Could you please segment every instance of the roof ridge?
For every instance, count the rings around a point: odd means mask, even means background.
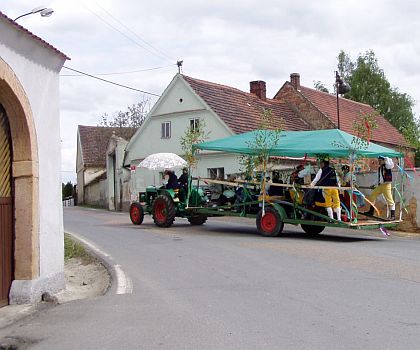
[[[299,86],[302,88],[310,90],[315,92],[318,93],[324,94],[331,97],[336,98],[336,95],[334,95],[330,93],[325,92],[315,89],[304,86]],[[368,107],[372,109],[374,109],[373,107],[368,104],[352,100],[347,98],[341,97],[341,101],[347,101],[353,103],[362,105]]]

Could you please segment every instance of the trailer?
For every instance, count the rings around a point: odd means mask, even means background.
[[[256,226],[259,233],[264,236],[272,237],[281,235],[285,224],[300,225],[305,234],[316,235],[320,233],[327,227],[341,228],[359,230],[392,228],[398,225],[402,218],[402,206],[401,206],[398,220],[389,220],[378,217],[367,217],[358,213],[358,209],[353,204],[353,195],[357,190],[352,183],[351,187],[335,187],[341,191],[347,191],[350,198],[348,221],[340,221],[330,218],[323,207],[308,204],[298,200],[302,196],[268,196],[265,192],[265,174],[260,181],[226,181],[211,179],[190,177],[188,189],[168,190],[163,188],[149,187],[139,194],[139,202],[132,203],[130,209],[130,217],[133,224],[142,224],[145,213],[152,215],[155,224],[160,227],[168,227],[172,225],[176,217],[184,217],[193,225],[203,225],[209,217],[231,216],[236,217],[246,217],[256,220]],[[352,172],[355,159],[360,158],[375,158],[380,155],[400,158],[400,165],[403,160],[402,154],[391,149],[370,142],[364,148],[358,149],[353,147],[355,137],[340,130],[329,130],[282,132],[280,144],[269,151],[269,156],[279,156],[302,157],[310,156],[317,157],[327,154],[337,158],[347,158]],[[256,131],[195,145],[196,149],[209,151],[228,152],[242,154],[252,154],[256,150],[249,147],[249,141],[254,135]],[[241,195],[236,195],[233,200],[224,205],[212,203],[204,192],[203,186],[216,183],[235,188]],[[310,190],[324,190],[323,186],[299,186],[287,184],[270,184],[282,187],[287,191],[291,190],[295,193],[303,193]],[[400,190],[402,194],[404,190],[402,180]],[[271,133],[270,129],[263,132]]]

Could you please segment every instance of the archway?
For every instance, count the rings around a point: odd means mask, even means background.
[[[12,183],[14,189],[13,193],[14,243],[13,251],[14,259],[13,274],[14,280],[32,280],[39,277],[39,217],[38,172],[38,159],[36,133],[30,105],[25,91],[11,68],[4,60],[0,57],[0,104],[5,111],[10,129]],[[11,291],[13,295],[13,282]]]

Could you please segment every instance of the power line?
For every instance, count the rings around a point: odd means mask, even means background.
[[[146,94],[159,97],[161,96],[159,95],[142,90],[134,88],[121,84],[113,82],[112,81],[101,78],[72,68],[66,67],[68,66],[63,66],[63,68],[76,72],[80,74],[85,75],[98,80],[102,81],[118,86],[128,89],[140,92]]]
[[[98,76],[118,75],[126,74],[142,72],[156,70],[175,66],[178,64],[173,64],[169,65],[151,68],[139,70],[127,71],[122,72],[104,73],[96,73],[93,75]],[[82,76],[79,74],[60,74],[60,76]]]
[[[166,53],[152,45],[152,44],[142,38],[135,32],[128,27],[122,22],[116,18],[113,14],[108,11],[96,1],[94,1],[97,6],[99,7],[107,14],[123,27],[135,36],[144,43],[156,51],[160,53],[166,57],[171,61],[174,61],[174,59],[166,54]]]
[[[122,35],[130,41],[136,45],[142,48],[152,54],[153,54],[158,57],[165,60],[169,60],[167,58],[155,52],[154,52],[129,36],[107,21],[102,17],[89,8],[87,5],[84,5],[85,8],[95,16],[103,22]]]

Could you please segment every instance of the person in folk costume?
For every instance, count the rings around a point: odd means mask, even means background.
[[[365,197],[374,204],[377,197],[381,194],[384,196],[388,206],[390,207],[390,219],[395,221],[395,203],[392,196],[392,169],[394,168],[394,164],[391,158],[383,156],[379,156],[378,159],[379,164],[378,171],[378,184],[373,190],[370,195]],[[374,207],[371,205],[369,211],[363,214],[372,216],[374,213]]]
[[[330,166],[328,159],[322,159],[320,163],[320,169],[311,183],[311,186],[328,186],[335,187],[339,186],[339,181],[337,180],[337,176],[336,172],[334,168]],[[326,203],[316,203],[317,205],[325,207],[329,217],[333,219],[333,209],[336,214],[337,220],[341,221],[341,208],[338,190],[339,189],[333,188],[329,189],[323,189],[323,195]]]

